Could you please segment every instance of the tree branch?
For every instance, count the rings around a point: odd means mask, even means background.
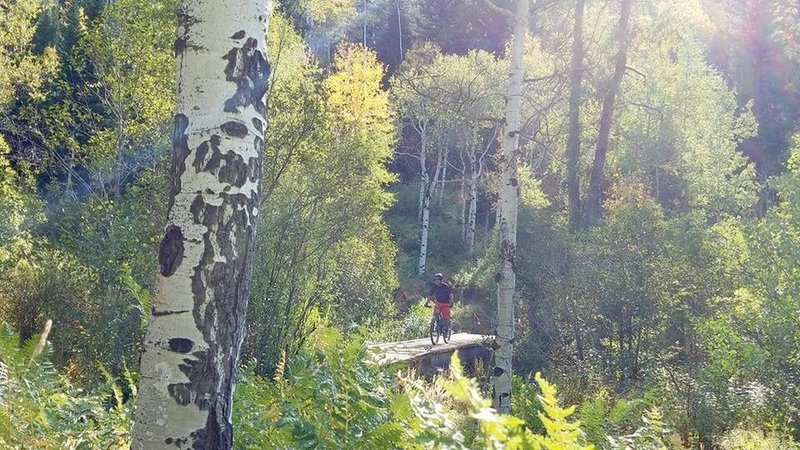
[[[493,2],[493,0],[484,0],[485,5],[494,11],[503,14],[507,18],[513,19],[514,15],[512,11],[498,5]]]
[[[545,0],[541,2],[533,2],[531,6],[531,12],[532,14],[536,13],[540,13],[558,4],[562,0]]]
[[[559,79],[563,77],[563,73],[555,73],[553,74],[541,77],[533,78],[527,78],[523,80],[524,83],[528,84],[537,83],[535,82],[545,81],[556,78],[560,78]]]
[[[641,78],[646,79],[647,79],[647,76],[641,72],[629,66],[627,66],[624,68],[628,71],[630,71],[640,76]]]

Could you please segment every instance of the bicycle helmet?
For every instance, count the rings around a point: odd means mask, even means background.
[[[434,280],[439,279],[439,280],[443,280],[443,276],[442,273],[436,273],[434,276]]]

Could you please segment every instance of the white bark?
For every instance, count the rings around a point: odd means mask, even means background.
[[[423,217],[424,206],[426,194],[426,190],[428,183],[428,175],[426,167],[425,169],[424,157],[422,157],[423,162],[421,164],[420,182],[419,193],[418,218],[421,221]]]
[[[476,226],[477,204],[478,184],[478,174],[474,171],[470,174],[469,185],[469,205],[468,220],[466,232],[466,239],[465,239],[468,252],[471,254],[474,252],[475,234]]]
[[[239,353],[244,331],[244,318],[262,189],[261,184],[266,113],[265,99],[269,70],[266,58],[266,34],[272,1],[181,0],[178,17],[179,29],[175,47],[178,68],[176,112],[167,226],[159,253],[159,264],[151,316],[142,357],[139,394],[132,437],[134,449],[227,449],[232,447],[231,407]]]
[[[420,251],[418,265],[418,271],[419,275],[423,275],[426,271],[428,238],[429,228],[430,204],[430,196],[425,195],[424,200],[423,213],[421,225]]]
[[[497,129],[493,134],[486,144],[482,153],[478,155],[476,151],[478,147],[471,147],[468,155],[470,164],[469,193],[469,210],[468,221],[465,233],[465,241],[467,249],[470,254],[474,253],[474,248],[477,214],[477,205],[478,187],[480,179],[482,175],[484,160],[493,144],[497,134]],[[477,143],[478,138],[477,133],[474,138]]]
[[[418,269],[419,276],[426,272],[428,240],[429,229],[430,207],[431,202],[436,186],[436,182],[443,165],[444,153],[440,147],[437,153],[437,161],[432,179],[424,193],[423,210],[421,225],[420,252],[419,256]]]
[[[461,233],[462,242],[466,243],[467,216],[467,208],[466,185],[466,172],[464,171],[461,178],[460,183],[461,212],[461,224],[462,228]]]
[[[403,31],[402,27],[401,14],[400,0],[395,0],[395,4],[396,8],[398,25],[398,38],[400,57],[400,62],[404,59],[403,36]]]
[[[415,127],[420,137],[420,152],[419,156],[420,168],[420,182],[419,193],[418,216],[418,220],[422,221],[423,215],[424,200],[429,177],[426,166],[427,146],[427,127],[423,124],[418,124],[420,125]]]
[[[447,178],[447,173],[448,159],[449,153],[445,151],[444,160],[444,164],[442,168],[440,179],[440,183],[438,195],[438,204],[440,208],[443,204],[443,200]]]
[[[509,413],[511,405],[511,378],[514,332],[514,304],[517,213],[519,192],[517,173],[517,152],[519,144],[519,131],[521,120],[521,102],[524,68],[522,63],[527,29],[529,10],[529,0],[517,0],[514,16],[513,41],[511,47],[511,62],[506,103],[506,114],[502,153],[499,163],[501,174],[499,204],[499,226],[501,242],[499,256],[497,330],[494,356],[495,364],[493,371],[493,405],[500,413]]]

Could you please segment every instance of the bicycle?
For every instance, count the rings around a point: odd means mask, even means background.
[[[441,310],[437,308],[435,316],[432,318],[430,326],[430,338],[433,345],[436,345],[439,341],[440,336],[445,344],[449,343],[452,333],[452,329],[447,324],[443,317]]]

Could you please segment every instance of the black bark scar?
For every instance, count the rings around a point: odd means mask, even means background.
[[[229,61],[224,71],[227,81],[233,82],[238,86],[234,95],[224,103],[223,111],[231,113],[238,113],[240,108],[244,108],[251,105],[264,117],[266,116],[266,108],[263,100],[268,88],[268,80],[270,72],[270,66],[261,50],[258,49],[258,41],[253,38],[248,38],[242,47],[236,47],[230,50],[223,58]]]
[[[186,133],[189,123],[187,116],[180,114],[176,114],[174,118],[174,129],[172,137],[172,151],[171,180],[173,180],[170,190],[168,204],[168,210],[172,209],[175,197],[181,189],[181,176],[186,169],[185,162],[190,152],[188,144],[188,137]]]
[[[171,225],[166,228],[165,235],[161,242],[159,252],[159,263],[161,275],[167,277],[173,275],[182,262],[184,250],[183,235],[181,229],[177,226]]]
[[[171,338],[168,342],[168,346],[171,351],[179,353],[189,353],[194,346],[194,342],[192,340],[185,338]]]
[[[189,44],[188,36],[190,36],[190,31],[193,25],[201,22],[200,19],[190,14],[189,10],[182,4],[177,13],[178,31],[178,36],[174,44],[173,50],[176,57],[181,55],[188,47],[197,50],[203,49],[201,46],[193,45]]]
[[[208,172],[216,175],[220,182],[233,185],[241,188],[248,180],[255,181],[255,176],[262,170],[258,158],[250,158],[246,161],[242,156],[234,152],[223,153],[220,148],[221,138],[217,135],[213,135],[208,141],[204,141],[199,145],[192,165],[199,172]],[[233,130],[228,125],[237,122],[229,122],[221,127],[228,134],[238,132],[235,126]],[[244,130],[246,136],[247,131],[245,125],[236,123]],[[200,197],[194,201],[204,201]]]
[[[152,309],[152,315],[155,317],[159,317],[171,315],[181,314],[190,312],[190,310],[182,310],[174,311],[172,310],[158,311],[153,308]]]
[[[247,126],[239,122],[234,121],[230,121],[221,125],[221,130],[227,135],[239,138],[243,138],[247,136],[249,132]]]

